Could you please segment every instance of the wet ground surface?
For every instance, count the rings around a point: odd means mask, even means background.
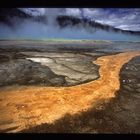
[[[77,40],[79,41],[73,40],[68,40],[56,41],[58,40],[50,41],[46,41],[28,40],[23,41],[17,40],[13,41],[7,40],[0,40],[0,51],[6,51],[6,50],[19,52],[23,50],[24,51],[32,51],[45,52],[43,51],[50,52],[85,52],[108,53],[128,51],[133,51],[140,50],[140,43],[138,42],[134,42],[116,41],[101,41],[83,40]]]
[[[46,124],[41,125],[21,132],[28,132],[43,133],[47,132],[58,133],[136,133],[140,134],[140,108],[139,110],[140,102],[140,57],[136,57],[122,67],[120,74],[120,78],[121,86],[120,90],[116,92],[116,97],[113,99],[108,103],[102,102],[102,103],[99,108],[94,109],[90,109],[86,112],[82,114],[73,116],[69,115],[69,114],[64,117],[56,122],[56,123],[50,125]],[[123,81],[125,80],[126,82]]]
[[[101,45],[103,49],[106,45],[108,46],[113,43],[105,41],[18,41],[0,40],[0,73],[1,77],[0,82],[0,86],[13,85],[15,84],[20,85],[30,85],[53,86],[70,86],[88,82],[99,78],[99,74],[98,71],[99,67],[91,62],[96,59],[100,56],[108,55],[108,52],[104,52],[100,51],[96,52],[97,47]],[[111,52],[112,54],[117,52]]]
[[[98,72],[99,66],[96,65],[92,63],[92,60],[97,54],[93,56],[88,54],[62,53],[55,53],[31,52],[22,52],[18,53],[14,52],[11,53],[7,52],[1,52],[0,55],[1,58],[0,63],[0,73],[1,77],[0,82],[0,86],[13,85],[13,84],[24,85],[31,85],[52,86],[69,86],[83,83],[91,81],[96,79],[100,77],[99,76]]]
[[[110,52],[110,48],[115,42],[103,41],[18,41],[0,40],[0,73],[1,77],[0,82],[0,86],[13,85],[13,84],[24,85],[59,86],[70,86],[79,84],[91,81],[100,77],[98,71],[99,67],[91,62],[99,57],[110,54],[114,54],[120,52],[120,49],[114,49]],[[132,44],[130,43],[124,43],[124,47],[127,44]],[[137,46],[139,43],[134,43],[136,44],[132,46]],[[119,41],[115,45],[119,45]]]
[[[140,43],[136,42],[93,42],[71,42],[63,43],[59,42],[51,43],[34,42],[22,41],[23,42],[13,41],[1,41],[0,44],[0,84],[1,88],[8,85],[24,85],[28,86],[32,85],[45,86],[69,86],[76,85],[89,82],[99,78],[100,76],[98,71],[100,66],[92,63],[92,61],[97,59],[98,57],[115,54],[122,52],[129,51],[135,51],[140,50]],[[123,66],[120,72],[120,81],[121,85],[120,90],[116,92],[116,98],[111,99],[109,103],[104,103],[104,101],[98,101],[102,103],[99,108],[89,109],[88,111],[84,112],[79,115],[72,115],[72,116],[68,114],[54,123],[55,124],[43,124],[27,130],[23,130],[22,132],[45,132],[78,133],[140,133],[140,108],[139,110],[140,102],[140,56],[134,58],[129,62]]]

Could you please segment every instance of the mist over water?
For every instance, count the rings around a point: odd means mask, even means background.
[[[45,13],[47,21],[47,23],[45,23],[34,21],[30,19],[20,19],[22,20],[16,19],[12,19],[14,22],[14,26],[12,27],[2,24],[0,24],[0,39],[43,39],[43,40],[48,39],[80,39],[99,40],[103,40],[122,41],[140,41],[140,36],[136,35],[126,34],[119,32],[107,31],[100,29],[95,29],[91,27],[81,26],[68,26],[64,28],[60,28],[58,24],[56,22],[56,18],[58,15],[58,8],[51,8],[51,11],[47,9],[45,9],[44,13]]]
[[[19,27],[15,29],[11,29],[10,27],[4,25],[0,25],[0,38],[3,39],[53,39],[57,38],[72,39],[85,39],[106,40],[110,40],[129,41],[140,41],[140,36],[121,34],[123,33],[109,32],[102,30],[98,30],[94,31],[96,32],[90,33],[83,28],[80,28],[72,27],[60,29],[58,26],[49,25],[45,25],[40,23],[27,21],[25,23],[18,26]]]

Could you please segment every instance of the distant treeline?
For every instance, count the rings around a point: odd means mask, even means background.
[[[99,23],[96,22],[92,20],[92,21],[88,19],[80,18],[71,16],[61,15],[60,17],[60,15],[56,17],[56,23],[61,27],[59,28],[64,28],[69,26],[74,27],[84,27],[87,31],[91,32],[95,32],[96,30],[101,29],[107,31],[111,31],[123,33],[125,34],[140,35],[140,31],[129,31],[116,28],[112,26]],[[47,25],[47,17],[45,16],[32,16],[16,8],[0,8],[0,23],[3,23],[11,27],[13,27],[13,26],[18,24],[23,21],[21,20],[27,19],[31,19],[29,20],[40,22]]]

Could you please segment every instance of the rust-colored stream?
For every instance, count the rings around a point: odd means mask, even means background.
[[[134,57],[140,55],[140,52],[127,52],[121,53],[116,55],[104,56],[97,59],[94,63],[100,66],[99,72],[100,74],[100,78],[94,81],[88,83],[70,87],[49,87],[27,86],[13,86],[2,88],[0,90],[0,131],[11,132],[18,132],[21,130],[30,128],[43,123],[52,123],[61,118],[67,113],[73,115],[77,113],[81,113],[92,107],[96,106],[96,103],[101,100],[106,100],[110,99],[115,96],[115,92],[120,89],[119,74],[120,70],[123,64],[124,64]]]

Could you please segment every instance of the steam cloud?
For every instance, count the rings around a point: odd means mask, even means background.
[[[97,30],[94,32],[88,32],[89,29],[78,26],[70,27],[68,27],[61,29],[56,22],[56,17],[59,15],[67,15],[94,20],[96,19],[99,22],[105,24],[107,23],[116,27],[118,27],[126,29],[132,27],[130,28],[135,28],[135,30],[140,30],[140,24],[138,24],[140,21],[138,18],[134,23],[134,20],[136,20],[136,17],[139,17],[139,10],[133,10],[133,11],[130,18],[130,12],[127,11],[129,15],[124,15],[124,11],[119,10],[119,14],[115,14],[115,13],[111,14],[107,9],[105,13],[103,9],[97,9],[81,8],[83,9],[77,8],[20,8],[20,10],[24,11],[24,12],[34,16],[45,16],[47,20],[47,22],[46,23],[40,22],[35,21],[31,19],[21,19],[23,20],[16,18],[10,19],[14,22],[15,26],[12,28],[4,24],[0,24],[0,38],[3,39],[41,39],[60,38],[83,39],[87,39],[108,40],[134,40],[139,41],[140,37],[138,36],[126,35],[119,33],[108,32],[106,31],[101,30]],[[118,25],[116,21],[118,20],[119,16],[121,16],[123,20],[118,21],[119,25]],[[107,22],[107,16],[109,20]],[[125,24],[126,22],[127,20],[127,25]],[[104,17],[103,15],[104,12]]]

